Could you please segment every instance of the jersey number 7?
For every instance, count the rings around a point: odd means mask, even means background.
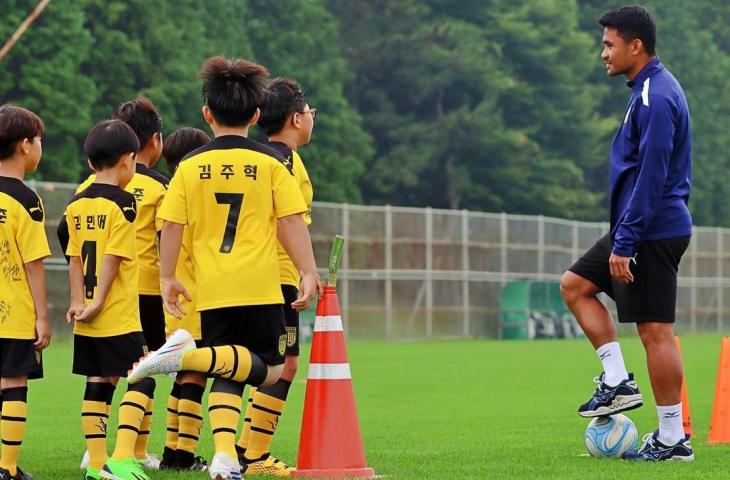
[[[94,290],[97,285],[96,269],[97,251],[97,241],[84,241],[81,249],[82,257],[82,261],[86,268],[84,275],[84,281],[85,299],[93,299]]]
[[[225,204],[229,205],[229,210],[225,230],[220,249],[220,253],[231,253],[235,239],[239,217],[241,212],[244,198],[244,194],[234,193],[215,193],[216,200],[218,204]]]

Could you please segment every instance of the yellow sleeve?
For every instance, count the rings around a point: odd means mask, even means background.
[[[36,210],[34,219],[27,211],[23,210],[19,215],[20,219],[17,235],[17,244],[23,263],[26,264],[33,261],[50,256],[50,250],[45,230],[43,208],[39,198],[40,215]]]
[[[158,232],[161,231],[164,221],[164,220],[159,217],[159,213],[164,201],[166,194],[166,190],[164,187],[160,186],[161,191],[157,198],[157,201],[155,207],[155,227]]]
[[[68,226],[69,238],[69,242],[65,253],[70,257],[80,257],[81,255],[77,229],[76,228],[71,209],[67,207],[65,215],[66,215],[66,221]]]
[[[136,229],[134,221],[129,222],[118,208],[113,208],[111,216],[112,223],[104,254],[107,255],[112,255],[132,260],[136,258]]]
[[[184,225],[187,224],[187,214],[186,193],[184,175],[186,166],[183,162],[174,176],[162,201],[162,204],[157,213],[156,222],[168,221]]]
[[[308,210],[303,198],[298,184],[296,179],[283,164],[273,159],[270,163],[272,166],[271,178],[274,204],[274,211],[276,218],[281,218],[286,216],[305,212]]]

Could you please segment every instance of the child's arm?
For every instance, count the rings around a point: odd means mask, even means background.
[[[83,267],[80,257],[71,255],[69,262],[69,273],[70,295],[70,306],[66,315],[66,319],[68,323],[72,322],[85,308],[84,301],[84,290]]]
[[[165,221],[162,229],[160,243],[160,265],[161,287],[163,302],[165,309],[177,318],[182,318],[187,312],[182,308],[179,296],[183,295],[186,300],[191,301],[192,298],[186,289],[175,276],[176,268],[183,237],[184,225],[168,221]]]
[[[48,308],[45,271],[43,264],[43,259],[38,259],[25,264],[25,271],[32,297],[34,302],[36,313],[36,333],[37,339],[34,344],[34,348],[39,351],[44,349],[50,344],[51,334],[51,330],[48,317]]]
[[[103,308],[106,298],[114,279],[117,275],[122,259],[122,257],[107,254],[103,256],[101,271],[99,278],[99,284],[94,296],[94,300],[88,305],[84,309],[80,314],[75,317],[76,321],[83,322],[90,322],[100,313]]]

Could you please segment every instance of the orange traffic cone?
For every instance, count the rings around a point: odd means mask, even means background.
[[[718,373],[709,434],[708,443],[730,443],[730,337],[724,337],[722,340]]]
[[[375,478],[374,470],[367,467],[356,408],[351,377],[337,295],[334,286],[327,286],[317,306],[300,439],[297,468],[291,475],[299,477]]]
[[[691,412],[686,383],[686,375],[683,371],[683,379],[681,389],[682,415],[684,433],[689,434],[694,438],[694,430],[691,418]],[[684,365],[681,347],[680,338],[675,335],[674,340],[683,366]]]

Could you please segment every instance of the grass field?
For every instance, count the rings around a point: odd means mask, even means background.
[[[421,343],[351,343],[349,347],[361,424],[369,463],[379,474],[398,479],[441,479],[448,478],[503,479],[716,479],[730,478],[730,446],[706,446],[720,346],[720,336],[687,336],[682,339],[689,392],[697,433],[694,444],[697,460],[692,464],[629,464],[616,460],[601,460],[584,457],[583,432],[587,422],[575,413],[578,404],[585,400],[594,388],[591,380],[601,368],[586,340],[517,342],[495,341],[464,341]],[[58,342],[45,354],[46,379],[31,383],[29,423],[20,465],[43,480],[80,479],[78,464],[84,449],[78,416],[84,380],[70,374],[71,346]],[[273,453],[290,462],[295,461],[305,383],[296,381],[274,442]],[[642,434],[656,427],[656,416],[640,342],[634,337],[622,341],[628,367],[634,370],[647,402],[644,407],[629,414]],[[163,447],[165,394],[169,391],[170,379],[158,381],[157,411],[151,444],[153,452],[160,453]],[[199,452],[210,459],[212,442],[206,420]],[[202,474],[151,473],[152,479],[205,478]],[[302,356],[301,378],[306,377],[306,350]],[[123,388],[117,389],[116,410]],[[109,425],[117,425],[115,416]]]

